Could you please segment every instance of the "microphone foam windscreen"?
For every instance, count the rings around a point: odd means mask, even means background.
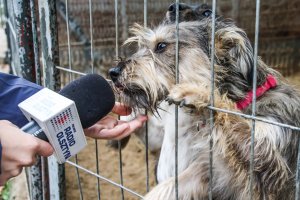
[[[115,103],[115,97],[111,87],[107,81],[101,76],[96,74],[88,74],[77,79],[71,82],[62,89],[59,93],[64,96],[74,101],[76,105],[82,125],[84,129],[89,127],[93,125],[111,111]]]

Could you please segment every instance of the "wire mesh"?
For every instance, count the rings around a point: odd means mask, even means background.
[[[150,188],[149,177],[149,149],[148,147],[149,143],[148,138],[149,140],[149,135],[148,137],[149,132],[148,127],[149,129],[148,123],[146,120],[145,129],[145,153],[146,171],[146,192],[149,192]],[[148,13],[148,1],[146,0],[144,0],[144,11],[143,9],[144,17],[144,27],[147,27]],[[147,111],[145,111],[145,115],[147,115]]]
[[[253,57],[254,62],[253,69],[253,85],[252,90],[254,94],[256,94],[257,82],[257,74],[258,46],[259,27],[260,9],[260,0],[256,0],[256,8],[255,27],[255,35],[254,54],[254,59]],[[250,174],[250,199],[253,200],[254,180],[254,154],[255,130],[255,126],[256,124],[255,120],[252,120],[251,132],[250,161],[250,170],[249,168]],[[255,117],[256,109],[256,95],[253,95],[252,102],[252,116]]]
[[[210,105],[214,107],[215,95],[214,97],[215,83],[215,75],[214,77],[215,69],[215,36],[216,8],[216,0],[212,0],[212,21],[211,40],[211,48],[210,52],[211,58],[211,84]],[[208,194],[209,200],[213,200],[213,137],[212,135],[214,127],[214,110],[210,110],[210,132],[209,151],[209,189]]]
[[[240,116],[252,120],[251,135],[251,162],[249,171],[251,184],[250,191],[250,197],[252,200],[253,182],[253,169],[254,149],[255,121],[260,121],[295,130],[300,130],[299,128],[285,124],[272,121],[261,118],[255,116],[255,105],[256,99],[254,95],[253,99],[252,110],[252,115],[248,115],[228,110],[214,107],[214,88],[215,90],[214,82],[215,78],[214,77],[214,46],[215,22],[216,18],[215,16],[217,5],[215,0],[212,0],[212,25],[211,56],[211,89],[210,106],[208,107],[211,111],[211,129],[213,129],[214,120],[213,116],[215,112],[223,112]],[[124,199],[124,189],[138,197],[143,198],[143,196],[124,186],[123,180],[122,159],[121,143],[118,143],[119,155],[119,162],[120,184],[114,182],[108,179],[103,177],[99,174],[98,165],[97,142],[96,144],[96,156],[97,168],[95,173],[77,164],[71,162],[67,162],[79,169],[80,169],[97,177],[98,183],[97,187],[98,193],[98,199],[100,199],[100,179],[108,182],[121,189],[121,198]],[[253,81],[253,88],[254,94],[256,89],[256,66],[258,50],[259,19],[260,15],[259,11],[260,5],[260,1],[256,0],[256,9],[255,32],[254,57],[254,68],[253,77],[255,77]],[[175,112],[175,178],[175,191],[176,199],[179,199],[178,194],[178,189],[181,185],[178,181],[178,113],[178,108],[176,105]],[[176,52],[175,62],[176,70],[176,83],[179,84],[179,35],[179,1],[176,0]],[[117,59],[120,55],[119,48],[120,37],[119,26],[119,1],[115,0],[114,4],[115,24],[115,55]],[[212,190],[213,186],[213,172],[212,168],[213,164],[213,143],[212,136],[210,136],[210,164],[209,177],[210,179],[208,195],[209,193],[209,199],[213,199],[213,194]],[[91,43],[91,60],[92,72],[94,72],[93,39],[92,4],[91,0],[89,0],[90,33]],[[149,191],[150,185],[149,187],[148,148],[148,132],[146,132],[146,148],[145,161],[147,166],[146,171],[146,191]],[[148,11],[148,4],[147,0],[144,0],[144,26],[147,27]],[[76,70],[74,70],[70,67],[67,69],[63,67],[56,67],[59,69],[71,73],[82,75],[86,74]],[[70,42],[68,38],[68,46],[69,56],[71,53]],[[146,124],[146,130],[148,130],[148,126]],[[71,62],[71,58],[69,57],[69,62]]]
[[[107,1],[107,7],[102,4],[95,4],[90,0],[88,1],[89,26],[89,42],[90,60],[88,65],[92,70],[88,72],[96,73],[95,64],[96,56],[94,43],[104,43],[109,44],[115,41],[115,56],[117,59],[120,55],[119,44],[123,37],[120,37],[120,24],[119,7],[120,1],[116,0],[112,3]],[[250,199],[253,199],[254,163],[254,159],[255,125],[256,121],[260,121],[296,131],[300,131],[299,127],[273,121],[262,118],[256,116],[256,96],[253,95],[252,104],[252,114],[248,115],[241,113],[215,107],[214,102],[214,92],[215,88],[214,83],[215,79],[214,74],[215,44],[214,42],[216,13],[217,7],[216,0],[212,0],[212,14],[211,49],[211,87],[210,106],[207,106],[210,110],[211,129],[213,129],[214,117],[215,112],[224,112],[230,114],[239,116],[248,119],[252,121],[251,132],[250,169],[249,167],[250,181]],[[75,162],[67,161],[67,163],[75,167],[80,193],[80,199],[84,199],[83,190],[79,170],[90,174],[97,179],[97,184],[96,189],[98,199],[101,199],[100,184],[100,180],[107,182],[121,190],[121,199],[125,199],[124,190],[139,198],[143,198],[143,196],[137,192],[124,186],[123,176],[122,151],[120,141],[118,145],[120,184],[105,177],[100,175],[99,164],[98,142],[95,139],[95,156],[96,168],[94,172],[80,165],[76,155]],[[107,38],[94,40],[94,11],[99,7],[103,8],[107,12],[114,12],[115,38],[111,39]],[[73,53],[72,48],[77,45],[82,45],[82,42],[71,42],[71,33],[69,25],[70,20],[69,5],[68,0],[65,0],[65,8],[67,44],[66,44],[68,55],[68,65],[56,66],[56,68],[69,75],[69,81],[79,75],[85,75],[87,71],[74,69],[73,66]],[[260,0],[256,0],[255,29],[254,33],[255,37],[254,46],[254,57],[253,84],[252,89],[254,94],[256,93],[256,82],[257,73],[256,68],[258,56],[259,43],[260,5]],[[180,185],[178,181],[178,153],[179,149],[178,142],[178,108],[176,105],[175,112],[175,175],[175,191],[176,199],[179,199],[178,192]],[[179,30],[179,0],[176,0],[176,55],[175,59],[176,73],[176,83],[180,83],[179,76],[179,39],[180,35]],[[210,165],[209,174],[209,189],[208,193],[209,199],[213,199],[213,144],[212,135],[210,135],[210,150],[209,161]],[[149,177],[148,133],[146,131],[146,149],[145,153],[146,175],[146,191],[148,192],[150,188]],[[156,6],[161,5],[166,6],[162,3],[154,6],[146,0],[144,0],[143,9],[143,18],[144,26],[147,27],[148,23],[149,10]],[[298,165],[296,177],[296,199],[299,199],[299,184],[300,180],[299,176],[299,165]],[[12,34],[17,39],[14,29],[11,28]],[[298,153],[298,164],[300,161],[300,157]],[[13,27],[12,21],[8,26]],[[121,31],[127,30],[125,26]],[[76,9],[82,9],[79,5]],[[38,38],[34,38],[36,44]],[[35,58],[36,64],[38,64],[36,56]],[[126,7],[130,12],[130,7]],[[151,127],[146,126],[146,130]],[[127,6],[122,3],[121,6]],[[128,16],[129,22],[131,16]],[[34,52],[38,52],[37,48]],[[100,32],[96,30],[97,34]],[[120,9],[126,9],[123,7]],[[86,3],[80,4],[85,5]]]
[[[69,70],[72,70],[72,55],[71,50],[70,35],[69,18],[69,1],[67,0],[65,0],[65,7],[66,25],[67,38],[68,56],[68,66]],[[78,168],[75,168],[76,172],[76,174],[78,186],[80,197],[81,200],[83,200],[84,199],[82,186],[80,177],[79,170]],[[72,73],[69,73],[69,82],[72,81],[74,76],[72,76]],[[78,165],[78,156],[77,154],[74,158],[76,164]]]
[[[179,198],[179,191],[178,170],[178,128],[178,105],[175,105],[175,156],[175,175],[174,173],[175,179],[175,199],[178,200]],[[176,25],[176,39],[175,52],[176,50],[175,59],[175,71],[176,69],[175,77],[176,75],[175,80],[176,84],[179,84],[179,42],[179,0],[176,0],[176,17],[175,21]]]

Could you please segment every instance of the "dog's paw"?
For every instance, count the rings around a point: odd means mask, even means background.
[[[210,93],[209,92],[209,88],[204,88],[200,86],[200,87],[195,84],[188,84],[184,83],[186,84],[179,84],[174,86],[170,91],[169,95],[166,99],[169,103],[170,104],[174,104],[179,106],[182,107],[184,106],[188,108],[193,108],[199,110],[200,110],[205,107],[209,104]]]

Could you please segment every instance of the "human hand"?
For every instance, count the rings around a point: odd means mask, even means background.
[[[0,139],[2,147],[1,169],[0,178],[0,186],[4,185],[7,180],[20,174],[23,167],[28,166],[34,165],[36,161],[36,155],[48,157],[53,154],[53,150],[52,146],[48,143],[39,139],[38,139],[33,136],[23,132],[16,126],[10,122],[5,120],[0,120]]]
[[[135,130],[138,128],[140,128],[147,119],[147,116],[145,116],[141,115],[129,122],[116,119],[117,118],[112,116],[108,115],[107,116],[98,121],[96,124],[84,130],[87,137],[88,136],[97,139],[108,139],[119,140],[129,135]],[[129,115],[131,113],[131,109],[128,107],[120,103],[117,102],[112,110],[113,113],[123,116]]]

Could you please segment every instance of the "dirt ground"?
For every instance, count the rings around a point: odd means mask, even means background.
[[[122,156],[123,160],[122,164],[123,168],[124,184],[127,187],[140,194],[146,194],[146,175],[145,152],[144,146],[136,137],[132,137],[128,145],[122,152]],[[119,156],[118,151],[108,148],[105,141],[98,141],[99,155],[99,165],[101,175],[118,183],[120,182],[119,167]],[[84,199],[97,199],[97,179],[93,176],[90,175],[85,172],[80,171],[80,178],[82,186],[83,194]],[[67,199],[72,200],[80,199],[80,197],[76,175],[75,168],[66,163],[66,169]],[[79,164],[92,171],[95,172],[95,144],[94,140],[88,140],[88,148],[79,154]],[[121,200],[121,194],[120,189],[108,183],[102,181],[100,182],[101,200]],[[155,162],[155,156],[150,154],[149,164],[150,162],[150,184],[152,188],[155,184],[154,170]],[[290,83],[296,86],[300,89],[300,72],[291,77],[286,78]],[[139,198],[125,191],[125,200],[135,200]]]
[[[132,136],[128,144],[122,152],[123,182],[124,186],[142,195],[146,193],[146,174],[145,151],[144,145],[135,137]],[[99,163],[99,170],[101,175],[114,181],[120,184],[119,163],[119,155],[118,150],[115,150],[110,147],[107,147],[107,141],[98,141]],[[79,164],[88,169],[96,173],[95,150],[95,141],[91,139],[88,139],[88,147],[78,155],[78,160]],[[68,200],[75,200],[80,198],[75,168],[67,163],[66,166],[66,184],[67,190],[66,192]],[[82,171],[80,171],[80,177],[84,199],[97,199],[97,178]],[[120,189],[104,181],[100,181],[100,192],[102,200],[118,200],[122,199]],[[149,154],[149,160],[150,184],[151,186],[155,185],[154,169],[155,163],[155,159],[154,155]],[[125,191],[125,200],[134,200],[139,199],[138,197]]]

